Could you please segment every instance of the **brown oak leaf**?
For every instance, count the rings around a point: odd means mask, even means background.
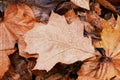
[[[47,25],[41,24],[36,23],[36,27],[29,31],[25,34],[24,39],[26,43],[27,47],[26,47],[25,51],[29,53],[39,53],[39,56],[37,60],[37,63],[34,69],[46,69],[48,72],[56,63],[61,62],[69,64],[79,60],[85,60],[85,59],[90,57],[93,56],[94,50],[94,49],[91,43],[91,38],[85,37],[83,35],[84,27],[84,23],[78,19],[78,18],[71,23],[72,24],[67,24],[67,23],[64,16],[61,16],[52,12],[51,17],[50,15],[49,23]]]

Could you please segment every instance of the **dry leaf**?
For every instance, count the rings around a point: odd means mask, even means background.
[[[23,38],[23,36],[21,36],[18,41],[19,45],[18,44],[19,50],[20,57],[21,56],[27,58],[33,58],[31,57],[37,58],[38,56],[39,55],[35,53],[33,54],[29,54],[29,53],[24,51],[25,47],[26,49],[26,44]]]
[[[93,39],[101,40],[100,39],[100,32],[102,31],[101,22],[101,17],[99,16],[93,11],[93,13],[92,14],[88,13],[86,15],[86,21],[90,23],[91,25],[90,27],[90,25],[86,27],[85,26],[85,30],[89,36],[90,35],[91,35]]]
[[[79,60],[85,60],[85,59],[90,57],[94,55],[92,54],[94,51],[93,47],[91,43],[91,39],[83,36],[84,24],[78,18],[73,22],[69,25],[69,23],[68,25],[64,17],[54,13],[52,13],[50,19],[49,18],[49,23],[47,25],[41,24],[37,24],[36,22],[36,27],[31,30],[27,33],[26,32],[24,39],[25,37],[25,41],[27,45],[27,46],[25,51],[29,53],[39,53],[39,56],[37,60],[37,63],[34,69],[46,69],[48,72],[56,63],[60,62],[69,64]],[[86,46],[87,44],[87,48]]]
[[[75,19],[76,21],[77,16],[72,8],[71,10],[70,10],[66,13],[64,15],[66,19],[69,24],[73,22]]]
[[[9,4],[6,9],[5,12],[3,20],[1,19],[3,21],[0,21],[0,59],[1,57],[0,66],[0,79],[4,74],[7,70],[8,70],[10,62],[8,56],[8,55],[13,54],[14,50],[15,52],[14,46],[16,42],[19,38],[21,36],[27,31],[33,27],[33,24],[34,16],[31,9],[27,6],[23,4],[19,4],[19,3],[17,4]]]
[[[10,62],[7,54],[0,51],[0,59],[1,57],[0,64],[0,79],[1,79],[5,72],[8,70]]]
[[[1,58],[0,63],[0,79],[1,79],[5,72],[8,70],[10,63],[8,56],[8,54],[14,53],[15,50],[14,49],[10,49],[12,50],[0,51],[0,60]],[[7,54],[6,55],[6,53],[7,53]]]
[[[104,29],[103,30],[101,34],[103,48],[104,48],[107,54],[105,55],[109,56],[114,57],[112,56],[119,53],[119,47],[118,49],[119,45],[119,43],[120,37],[119,39],[120,35],[119,36],[120,32],[120,16],[118,16],[117,23],[115,27],[113,27],[108,23],[104,20],[102,22],[103,25],[102,25]]]
[[[106,0],[96,0],[96,1],[106,8],[114,12],[117,12],[115,7],[109,2]]]
[[[99,15],[97,15],[93,10],[93,13],[92,14],[88,13],[86,14],[86,18],[87,22],[88,22],[93,26],[94,26],[99,29],[102,29],[101,24],[101,17],[100,19]]]
[[[103,20],[102,21],[102,25],[103,29],[101,35],[102,40],[101,42],[101,46],[102,48],[99,48],[99,52],[100,52],[99,55],[95,55],[95,57],[85,60],[85,61],[81,68],[78,72],[79,75],[82,76],[86,76],[93,77],[100,80],[109,80],[113,79],[114,80],[113,78],[118,77],[119,79],[117,80],[120,80],[120,66],[119,68],[120,62],[120,43],[119,45],[120,41],[119,43],[120,39],[120,16],[118,16],[117,23],[115,27],[112,27],[107,21]],[[101,56],[100,54],[101,53]],[[101,51],[100,50],[101,49]]]
[[[101,4],[97,3],[92,2],[91,4],[90,2],[90,6],[91,10],[89,11],[94,11],[96,14],[101,15],[101,10],[100,5]]]
[[[4,18],[4,20],[0,22],[0,36],[1,34],[0,39],[0,45],[1,43],[0,47],[0,51],[1,50],[11,49],[14,48],[14,44],[16,43],[16,39],[17,41],[19,37],[23,35],[26,31],[30,30],[33,26],[34,14],[33,14],[31,9],[27,6],[23,4],[17,3],[19,4],[9,4],[5,11]]]
[[[71,0],[71,2],[72,2],[78,6],[89,10],[90,9],[89,6],[89,0]]]

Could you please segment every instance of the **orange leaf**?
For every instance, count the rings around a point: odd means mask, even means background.
[[[117,53],[120,51],[119,48],[116,48],[120,46],[118,45],[120,40],[119,36],[120,37],[119,33],[120,35],[120,16],[118,16],[117,23],[115,27],[112,27],[107,21],[103,20],[102,21],[102,25],[103,29],[101,35],[103,48],[104,48],[107,54],[105,55],[110,56],[111,56],[111,57]],[[117,52],[116,51],[117,49]]]
[[[100,51],[98,55],[96,55],[92,58],[90,58],[86,60],[85,61],[81,68],[78,72],[78,75],[82,76],[86,76],[93,77],[100,80],[109,80],[113,79],[117,77],[118,79],[119,80],[120,80],[120,66],[119,68],[120,62],[120,16],[118,16],[117,23],[115,27],[112,27],[106,20],[102,20],[102,25],[103,29],[101,33],[101,37],[102,39],[101,44],[101,48],[105,49],[104,50],[104,51],[102,50],[101,52]],[[99,54],[101,53],[101,55]]]
[[[19,38],[21,36],[27,31],[31,29],[32,28],[34,24],[33,25],[34,21],[33,23],[34,19],[34,14],[33,14],[31,9],[27,6],[23,4],[17,3],[19,4],[9,4],[6,10],[5,11],[5,15],[4,13],[5,17],[4,15],[4,20],[0,22],[0,36],[1,34],[0,39],[0,45],[1,43],[0,47],[0,51],[1,50],[11,49],[14,48],[14,45]]]
[[[5,72],[8,70],[10,63],[8,56],[8,54],[10,54],[14,53],[15,49],[11,49],[13,50],[0,51],[0,60],[1,58],[0,63],[0,79],[1,79]],[[6,53],[7,53],[7,54],[6,55]]]
[[[17,40],[27,31],[31,29],[34,25],[34,14],[33,14],[31,9],[27,6],[23,4],[17,3],[19,4],[9,4],[6,9],[5,12],[3,21],[0,21],[0,60],[1,58],[0,63],[0,79],[4,74],[7,70],[8,70],[10,62],[8,56],[9,55],[13,53],[15,51],[14,46]]]

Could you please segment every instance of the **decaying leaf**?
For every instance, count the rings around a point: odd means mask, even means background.
[[[72,2],[78,6],[89,10],[90,9],[89,6],[89,0],[71,0],[71,2]]]
[[[90,58],[86,60],[85,61],[81,68],[78,72],[79,75],[82,76],[87,76],[98,79],[99,80],[112,80],[110,79],[115,80],[113,79],[117,77],[118,79],[119,80],[120,78],[120,66],[119,68],[120,62],[119,64],[120,58],[120,43],[119,45],[120,41],[119,43],[120,39],[120,16],[118,16],[117,23],[115,27],[112,27],[107,21],[103,20],[102,21],[102,25],[103,29],[101,35],[102,40],[101,43],[101,48],[97,48],[97,49],[99,52],[99,54],[97,55],[95,55],[95,57]],[[83,80],[85,80],[84,78]]]
[[[79,60],[85,60],[85,59],[90,57],[93,56],[94,50],[93,46],[91,44],[91,39],[83,36],[84,24],[78,18],[71,23],[72,24],[67,24],[67,23],[64,17],[54,13],[52,13],[50,19],[49,18],[49,23],[47,25],[41,24],[36,23],[36,27],[35,27],[31,30],[25,34],[24,39],[26,43],[27,47],[26,47],[25,51],[29,53],[39,53],[39,56],[37,60],[37,63],[34,69],[46,69],[48,72],[56,63],[60,62],[69,64]]]
[[[14,4],[9,4],[6,9],[5,12],[3,21],[0,22],[0,36],[1,34],[0,39],[0,50],[3,50],[10,49],[14,48],[14,46],[19,37],[23,35],[25,32],[29,30],[33,27],[34,15],[32,11],[27,5],[21,4],[20,3],[16,4],[12,3]]]

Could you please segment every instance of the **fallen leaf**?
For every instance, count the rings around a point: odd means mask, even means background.
[[[71,10],[70,10],[66,13],[64,15],[66,19],[66,20],[69,24],[73,22],[75,19],[76,21],[77,16],[72,8]]]
[[[0,52],[0,59],[1,57],[0,64],[0,79],[1,79],[5,72],[8,70],[10,62],[7,54],[2,52]]]
[[[91,4],[90,2],[90,8],[91,10],[89,11],[94,11],[96,14],[101,15],[101,11],[100,4],[96,2],[97,3],[92,2]]]
[[[26,44],[23,38],[23,36],[21,36],[18,41],[19,45],[18,43],[19,52],[20,56],[27,58],[33,58],[31,57],[37,58],[38,56],[39,55],[35,53],[33,54],[29,54],[29,53],[24,51],[25,47],[26,49]]]
[[[90,36],[94,39],[100,40],[100,32],[102,31],[101,22],[101,17],[98,15],[93,11],[90,15],[90,11],[89,13],[86,13],[86,21],[90,23],[89,24],[88,26],[85,26],[85,30],[88,35],[92,35]]]
[[[10,59],[9,61],[8,55],[13,54],[13,53],[15,50],[14,48],[15,44],[19,38],[21,36],[27,31],[31,29],[33,26],[34,16],[31,9],[27,6],[23,4],[17,3],[19,4],[16,4],[12,3],[8,5],[5,11],[3,18],[1,18],[0,25],[0,59],[1,57],[0,66],[0,79],[8,69],[10,64]]]
[[[94,10],[92,14],[88,13],[86,14],[86,18],[87,22],[88,22],[93,26],[94,26],[99,29],[102,29],[101,24],[101,17],[99,17],[98,13],[97,15],[95,11]]]
[[[104,48],[107,54],[106,55],[106,56],[110,56],[113,57],[112,55],[113,53],[113,55],[117,53],[115,51],[118,50],[117,52],[118,55],[119,51],[119,47],[118,49],[119,45],[119,43],[120,37],[119,39],[120,35],[119,37],[120,31],[119,33],[120,29],[120,16],[118,16],[117,23],[115,27],[113,27],[108,23],[104,20],[102,21],[102,25],[104,29],[102,31],[101,35],[103,48]]]
[[[120,16],[118,16],[117,23],[115,27],[112,27],[106,20],[102,20],[102,25],[103,29],[101,33],[101,39],[102,37],[101,45],[102,46],[97,49],[99,51],[95,52],[99,54],[97,55],[96,55],[93,57],[86,60],[85,61],[81,68],[78,72],[78,75],[81,76],[87,76],[95,78],[99,80],[110,80],[116,77],[118,78],[118,80],[120,79],[120,67],[119,69],[120,61],[120,43],[119,45],[120,41],[119,43],[120,39]]]
[[[109,2],[107,1],[109,0],[96,0],[96,2],[97,2],[109,10],[114,11],[112,12],[117,12],[116,8]]]
[[[78,6],[89,10],[90,9],[89,6],[89,0],[71,0],[71,2],[72,2]]]
[[[14,4],[9,4],[6,9],[4,15],[3,21],[0,22],[0,36],[1,34],[0,39],[0,50],[5,50],[14,48],[14,46],[16,42],[19,38],[21,36],[27,31],[31,29],[33,27],[34,19],[34,15],[31,9],[26,5],[18,3],[19,4],[12,3]]]
[[[93,57],[94,49],[91,43],[91,38],[85,37],[83,36],[84,24],[78,18],[71,23],[72,24],[67,24],[67,23],[64,17],[54,13],[52,13],[50,19],[49,18],[49,23],[47,25],[41,24],[36,23],[36,27],[35,27],[31,30],[25,34],[24,39],[26,43],[27,47],[26,47],[25,51],[31,54],[34,53],[39,53],[39,56],[37,60],[37,63],[34,69],[46,69],[48,72],[56,63],[60,62],[69,64],[79,60],[86,60],[84,59],[91,57],[92,55]],[[87,48],[86,46],[87,44]]]
[[[15,50],[14,49],[11,49],[12,50],[0,51],[0,59],[2,59],[0,60],[0,80],[4,74],[8,69],[10,64],[10,61],[7,54],[11,54],[11,53],[14,53]],[[8,53],[6,54],[6,53]]]

